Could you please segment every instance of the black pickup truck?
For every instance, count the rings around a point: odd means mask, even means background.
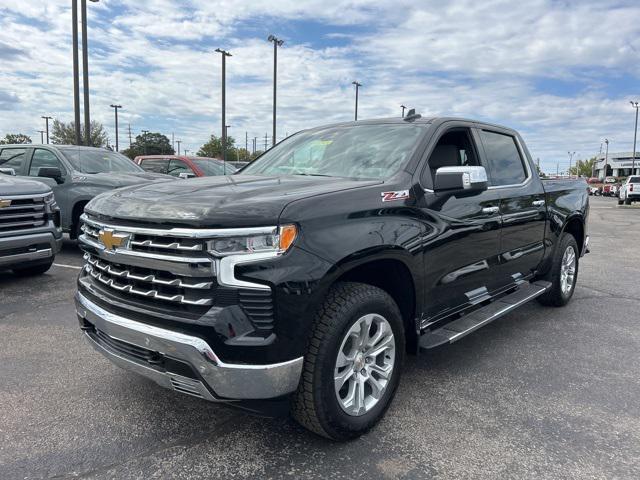
[[[86,206],[80,242],[86,262],[78,280],[77,311],[81,329],[94,347],[118,365],[151,378],[162,386],[207,400],[240,404],[267,399],[289,399],[293,416],[306,427],[329,438],[340,440],[355,437],[374,425],[386,411],[399,383],[404,355],[450,343],[535,298],[545,305],[561,306],[570,301],[577,281],[579,258],[588,251],[588,193],[585,181],[541,181],[520,134],[511,129],[463,119],[421,117],[412,112],[408,117],[344,123],[302,131],[281,142],[236,175],[127,187],[98,196]]]

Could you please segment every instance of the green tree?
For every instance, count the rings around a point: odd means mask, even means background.
[[[576,164],[569,169],[569,174],[572,175],[591,177],[593,172],[593,167],[598,157],[595,156],[585,161],[577,161]]]
[[[250,162],[254,160],[259,156],[263,154],[264,152],[260,150],[257,150],[253,153],[252,153],[249,159]]]
[[[75,126],[75,122],[71,121],[67,123],[54,119],[51,136],[51,140],[53,144],[76,145]],[[90,126],[90,141],[89,145],[95,147],[102,147],[107,145],[107,135],[102,124],[96,121],[91,121]],[[85,142],[84,128],[81,128],[81,142],[84,146]]]
[[[199,156],[222,159],[222,139],[211,134],[210,140],[203,145],[202,145],[197,154]],[[235,145],[235,139],[229,135],[226,139],[227,160],[236,161],[238,157]]]
[[[175,154],[168,137],[158,132],[148,132],[136,136],[135,140],[130,146],[130,147],[122,151],[122,153],[132,159],[140,155],[162,155],[164,154],[171,155]]]
[[[32,143],[32,139],[28,136],[19,132],[18,134],[6,134],[4,139],[0,139],[0,144],[28,144]]]

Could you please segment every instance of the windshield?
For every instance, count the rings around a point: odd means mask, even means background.
[[[636,176],[629,178],[629,183],[640,183],[640,177]]]
[[[60,148],[62,153],[77,171],[89,174],[95,173],[116,172],[143,172],[144,170],[124,155],[112,151],[95,148]]]
[[[194,157],[189,157],[200,169],[202,169],[206,176],[228,175],[232,174],[236,172],[236,168],[227,162],[224,166],[223,162],[215,159],[208,158]]]
[[[418,138],[424,131],[424,126],[412,124],[378,124],[331,127],[301,132],[285,140],[264,154],[257,160],[244,168],[238,175],[308,175],[373,179],[387,179],[401,169],[409,159],[415,148]]]

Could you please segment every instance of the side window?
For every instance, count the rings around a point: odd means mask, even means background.
[[[58,167],[61,171],[63,175],[66,173],[65,170],[58,159],[54,153],[48,150],[41,149],[37,148],[34,152],[32,158],[30,166],[28,176],[38,176],[40,167]]]
[[[171,159],[169,163],[168,174],[177,177],[181,173],[189,173],[194,174],[193,170],[181,160]]]
[[[3,149],[0,153],[0,168],[13,168],[17,174],[21,174],[23,166],[26,160],[26,153],[27,149],[23,148],[9,148]]]
[[[522,157],[513,137],[508,135],[482,130],[480,134],[489,166],[489,173],[492,185],[512,185],[519,184],[525,181],[527,177],[526,171]]]
[[[468,129],[464,128],[451,130],[442,135],[438,141],[428,160],[428,167],[423,172],[421,180],[424,185],[432,185],[436,170],[441,167],[466,166],[479,166],[480,164]]]
[[[142,159],[140,166],[145,170],[151,172],[167,174],[167,169],[168,161],[165,159]]]

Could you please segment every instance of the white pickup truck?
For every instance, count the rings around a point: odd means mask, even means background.
[[[629,176],[625,182],[621,186],[619,191],[618,202],[619,206],[623,204],[628,205],[635,201],[640,200],[640,176],[636,175],[632,176]]]

